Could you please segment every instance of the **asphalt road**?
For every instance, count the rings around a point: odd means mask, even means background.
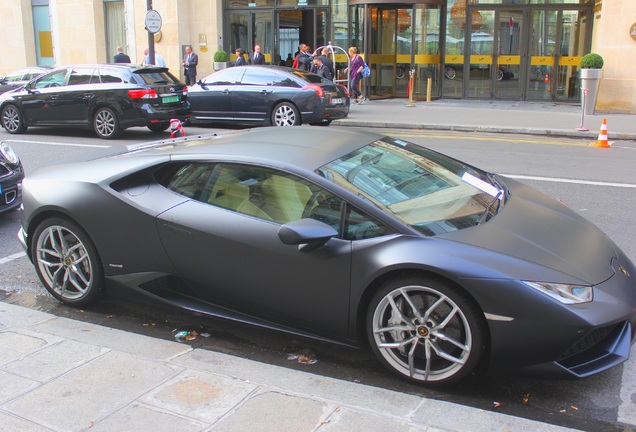
[[[565,381],[514,376],[492,377],[480,372],[460,385],[442,390],[431,390],[408,383],[386,372],[369,351],[339,347],[151,305],[109,298],[90,308],[79,310],[61,306],[44,292],[15,235],[19,227],[19,213],[0,215],[0,291],[0,300],[48,311],[55,314],[167,339],[173,338],[174,330],[195,330],[200,333],[209,333],[209,337],[199,337],[189,343],[196,346],[270,363],[368,384],[432,398],[440,399],[585,430],[636,430],[636,412],[632,412],[631,399],[636,390],[636,359],[632,358],[624,365],[585,380]],[[562,200],[596,224],[618,243],[632,260],[636,261],[636,225],[632,222],[636,209],[636,142],[618,142],[610,149],[597,149],[582,141],[507,135],[461,134],[457,133],[395,130],[386,132],[435,149],[480,167],[517,178]],[[151,133],[141,127],[126,131],[120,140],[101,141],[88,131],[67,131],[63,133],[35,128],[26,135],[13,136],[0,129],[0,140],[8,140],[19,154],[28,173],[40,167],[71,159],[90,157],[98,152],[113,152],[127,145],[159,139],[168,135]],[[310,367],[288,359],[288,355],[307,351],[316,356],[318,362]],[[188,136],[222,130],[212,128],[187,128]],[[310,133],[320,129],[308,127]]]

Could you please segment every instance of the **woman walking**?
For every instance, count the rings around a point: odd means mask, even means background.
[[[357,47],[353,46],[348,49],[350,60],[350,67],[349,74],[351,81],[351,91],[354,97],[354,102],[357,104],[363,103],[366,99],[366,98],[362,96],[361,92],[358,87],[362,76],[361,72],[365,65],[364,60],[358,55],[357,51]]]

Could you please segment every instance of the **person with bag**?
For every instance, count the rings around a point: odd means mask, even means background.
[[[350,66],[349,70],[345,69],[345,73],[348,72],[350,77],[351,85],[351,91],[354,97],[354,103],[359,104],[363,103],[367,100],[361,93],[358,87],[361,79],[363,78],[362,72],[366,65],[363,59],[359,56],[357,51],[357,47],[353,46],[348,49],[348,51],[350,58]]]

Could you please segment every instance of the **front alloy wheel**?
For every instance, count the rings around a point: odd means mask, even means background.
[[[485,325],[480,318],[479,308],[464,294],[441,282],[416,278],[402,278],[387,283],[375,296],[371,303],[367,318],[367,331],[369,340],[373,350],[382,363],[397,374],[417,382],[434,385],[448,384],[459,381],[468,375],[477,365],[482,356],[485,337]]]
[[[95,300],[101,293],[103,282],[103,274],[97,252],[87,235],[76,225],[64,219],[54,219],[44,220],[37,228],[34,237],[33,252],[36,271],[45,288],[56,298],[63,303],[74,306],[82,306]]]
[[[272,114],[272,124],[275,126],[292,126],[300,124],[300,117],[298,111],[294,105],[288,102],[284,102],[276,106]]]
[[[109,108],[99,108],[94,116],[93,126],[96,133],[100,138],[109,139],[116,138],[121,133],[119,122],[114,112]]]
[[[14,105],[6,105],[2,110],[1,119],[2,125],[6,131],[12,134],[19,134],[24,132],[26,128],[23,118],[18,108]]]

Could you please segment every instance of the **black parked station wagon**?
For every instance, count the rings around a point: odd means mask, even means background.
[[[3,128],[13,134],[23,133],[31,126],[92,127],[100,138],[114,139],[126,128],[137,126],[147,126],[150,130],[158,132],[169,128],[171,119],[189,120],[190,108],[187,99],[187,87],[164,67],[142,67],[134,65],[74,65],[57,68],[29,82],[22,87],[6,93],[0,96],[0,120]]]

